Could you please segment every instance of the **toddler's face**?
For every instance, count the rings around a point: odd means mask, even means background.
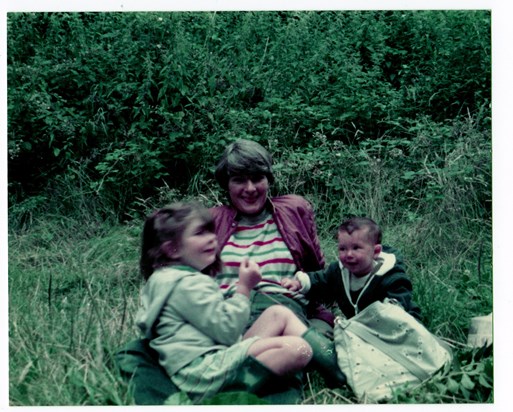
[[[338,236],[339,259],[342,263],[350,272],[356,276],[364,276],[369,273],[372,269],[374,259],[378,256],[381,251],[381,245],[375,244],[368,239],[368,228],[363,228],[354,231],[350,234],[344,231],[339,231]]]

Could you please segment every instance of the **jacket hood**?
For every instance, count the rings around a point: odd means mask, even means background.
[[[343,265],[341,261],[338,261],[341,272],[344,287],[344,291],[349,301],[353,306],[355,310],[355,313],[358,313],[358,302],[364,291],[375,276],[382,276],[392,269],[395,266],[397,259],[395,255],[391,253],[381,252],[375,260],[375,264],[373,269],[362,281],[362,288],[356,301],[354,303],[351,297],[350,283],[350,273]]]
[[[381,252],[375,261],[376,261],[376,265],[373,270],[373,274],[377,276],[381,276],[385,274],[392,269],[395,265],[397,260],[395,255],[391,253]]]
[[[140,297],[140,305],[136,317],[136,324],[141,330],[146,337],[151,337],[153,327],[157,320],[164,306],[173,292],[176,286],[183,278],[197,274],[194,269],[184,266],[174,266],[162,268],[156,271],[152,274],[143,288]]]

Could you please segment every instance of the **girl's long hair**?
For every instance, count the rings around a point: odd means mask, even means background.
[[[162,246],[166,242],[171,242],[173,248],[177,248],[181,247],[181,242],[184,231],[194,218],[200,218],[204,223],[205,229],[215,234],[215,226],[213,218],[209,211],[199,203],[193,202],[185,203],[181,202],[177,202],[159,209],[150,214],[145,221],[142,234],[141,256],[139,264],[141,274],[146,281],[158,267],[168,266],[179,263],[172,259]],[[221,270],[222,264],[219,251],[216,252],[216,260],[201,272],[214,277]]]

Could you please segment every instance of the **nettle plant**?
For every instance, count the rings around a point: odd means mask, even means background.
[[[462,349],[458,351],[450,371],[439,373],[423,384],[416,387],[408,387],[402,388],[394,393],[393,402],[402,403],[482,403],[493,402],[493,357],[489,356],[492,349],[484,347],[479,349]]]

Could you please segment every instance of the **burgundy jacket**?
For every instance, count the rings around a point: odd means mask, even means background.
[[[305,271],[316,271],[324,268],[325,260],[320,246],[312,207],[310,203],[302,197],[297,195],[285,195],[273,198],[269,201],[274,219],[279,231],[291,253],[298,270]],[[237,227],[237,210],[231,204],[210,208],[215,221],[216,233],[221,250]],[[322,306],[313,302],[308,308],[308,317],[321,319],[333,326],[334,315]]]
[[[316,271],[324,268],[325,262],[324,256],[321,250],[314,218],[314,213],[312,207],[308,201],[301,197],[296,195],[286,195],[271,199],[270,203],[272,210],[272,214],[279,231],[291,253],[298,270],[305,271]],[[237,226],[236,215],[237,217],[237,210],[231,206],[223,205],[211,209],[215,222],[217,235],[219,244],[222,249]]]

